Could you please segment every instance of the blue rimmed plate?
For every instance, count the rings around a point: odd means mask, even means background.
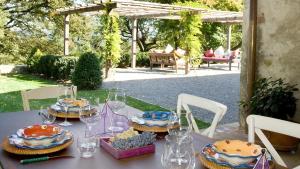
[[[32,149],[36,150],[52,148],[63,144],[72,139],[73,136],[71,132],[67,131],[63,132],[66,134],[62,135],[54,140],[50,143],[46,145],[31,145],[22,138],[18,137],[18,135],[14,134],[9,137],[9,143],[12,145],[16,146],[17,148],[26,149]]]
[[[131,121],[141,125],[143,125],[151,127],[156,126],[160,127],[164,127],[168,125],[170,117],[170,116],[172,113],[173,112],[157,111],[147,111],[143,113],[142,117],[139,117],[135,116],[131,118]]]
[[[228,163],[228,162],[223,159],[222,158],[219,153],[215,151],[212,144],[207,144],[204,148],[203,146],[201,153],[207,160],[217,164],[218,165],[232,168],[239,169],[245,169],[249,168],[249,169],[254,167],[256,160],[253,161],[249,163],[236,165]]]

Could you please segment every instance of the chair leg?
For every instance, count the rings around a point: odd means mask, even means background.
[[[153,68],[153,64],[151,63],[150,63],[150,70],[151,72]]]
[[[210,67],[210,61],[206,62],[208,63],[208,67]]]
[[[229,71],[231,71],[231,67],[232,61],[229,61]]]

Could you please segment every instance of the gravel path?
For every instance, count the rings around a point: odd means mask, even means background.
[[[117,88],[115,87],[126,89],[127,94],[139,99],[168,108],[176,109],[177,95],[183,92],[207,98],[227,105],[228,110],[221,123],[230,123],[238,121],[238,103],[240,96],[239,88],[240,80],[240,73],[236,68],[232,71],[215,69],[208,69],[202,68],[197,70],[193,70],[189,75],[184,75],[182,71],[177,74],[172,69],[165,69],[161,70],[157,69],[151,72],[147,68],[135,70],[129,69],[117,69],[112,79],[108,79],[103,82],[103,88]],[[206,121],[211,121],[213,116],[205,111],[194,108],[192,108],[194,116]],[[215,65],[217,66],[224,67],[228,69],[226,64]]]

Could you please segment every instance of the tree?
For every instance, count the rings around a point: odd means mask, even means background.
[[[104,58],[105,66],[105,78],[109,77],[108,76],[108,73],[110,68],[116,66],[119,60],[121,51],[121,45],[120,47],[121,41],[121,31],[120,33],[118,18],[119,18],[116,14],[110,13],[111,9],[108,8],[105,15],[101,16],[103,25],[102,30],[102,34],[104,38],[102,43],[103,45],[102,49],[103,47],[102,57]]]
[[[185,73],[188,74],[189,72],[189,65],[190,61],[196,59],[200,55],[201,43],[199,37],[201,37],[201,33],[200,29],[201,25],[201,18],[198,14],[194,14],[191,12],[183,12],[181,15],[180,26],[181,30],[179,31],[180,33],[180,38],[179,43],[180,41],[180,47],[184,49],[186,53],[184,57],[185,58],[186,66]]]

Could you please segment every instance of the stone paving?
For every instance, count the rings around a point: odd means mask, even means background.
[[[240,96],[239,88],[240,80],[240,72],[237,68],[237,64],[233,64],[232,71],[228,71],[228,64],[214,64],[208,69],[206,65],[191,71],[190,75],[185,75],[183,68],[177,73],[170,68],[161,69],[157,68],[152,71],[148,68],[130,69],[117,69],[112,74],[111,79],[106,79],[103,83],[103,88],[121,88],[126,89],[127,94],[150,103],[156,104],[166,108],[176,109],[177,99],[178,94],[183,93],[187,93],[211,99],[224,104],[228,107],[227,113],[221,123],[230,123],[238,121],[238,104]],[[213,116],[205,111],[193,108],[193,112],[194,116],[206,121],[211,121]]]

